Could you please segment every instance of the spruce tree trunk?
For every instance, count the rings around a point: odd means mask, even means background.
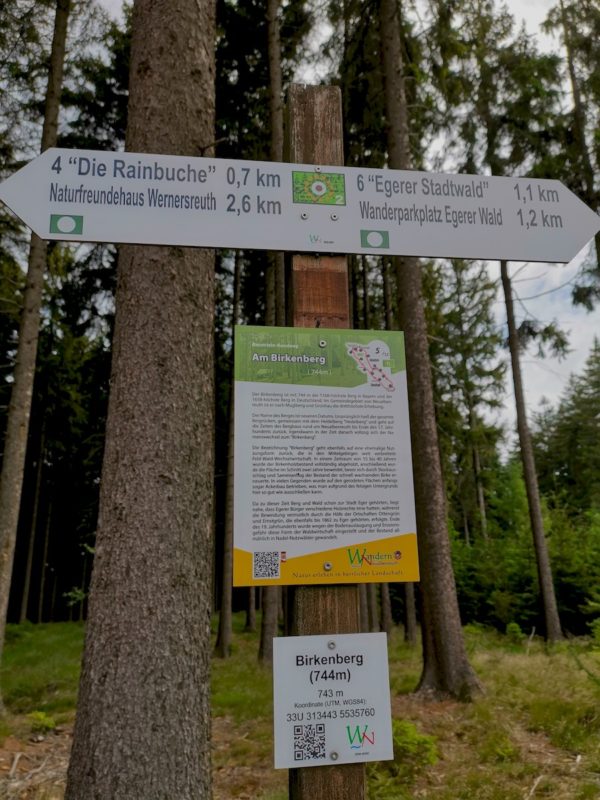
[[[415,593],[415,586],[413,582],[404,583],[404,598],[405,602],[404,615],[404,641],[411,645],[416,645],[417,639],[417,619]]]
[[[359,597],[359,622],[360,632],[369,632],[370,628],[369,621],[369,611],[368,598],[367,585],[363,583],[358,585]]]
[[[18,524],[33,390],[40,322],[40,312],[46,264],[47,244],[36,235],[32,233],[29,253],[27,277],[20,325],[13,384],[8,412],[0,486],[0,661],[2,654]],[[45,103],[41,148],[42,152],[56,144],[70,0],[57,0]]]
[[[271,128],[271,140],[270,145],[271,157],[273,161],[281,162],[283,158],[283,110],[280,37],[278,11],[280,4],[279,0],[267,0],[268,57],[269,61],[269,104]],[[284,257],[282,252],[270,252],[267,270],[268,279],[267,284],[266,325],[285,325],[285,308]],[[272,640],[277,635],[280,597],[281,593],[279,587],[264,587],[262,595],[262,610],[261,633],[258,657],[260,663],[271,664],[273,648]]]
[[[431,647],[424,648],[424,666],[419,687],[424,692],[449,695],[462,699],[470,699],[480,688],[479,682],[467,659],[460,619],[448,536],[445,495],[440,462],[424,306],[420,262],[414,258],[396,259],[400,326],[405,335],[410,419],[418,537],[424,607],[423,623],[430,637]],[[412,165],[399,17],[396,0],[381,0],[379,18],[385,86],[389,166],[396,169],[410,169]]]
[[[101,488],[99,520],[80,693],[65,800],[167,800],[203,800],[210,797],[210,620],[211,598],[214,403],[213,380],[214,259],[212,251],[177,247],[122,247],[119,256],[112,374]],[[132,151],[196,156],[207,152],[214,139],[214,4],[183,0],[170,4],[138,0],[134,4],[127,148]]]
[[[39,513],[42,490],[42,480],[44,469],[45,441],[45,415],[44,415],[39,439],[36,468],[36,473],[34,497],[32,514],[29,529],[29,534],[24,578],[19,619],[19,623],[24,623],[27,619],[28,614],[29,600],[35,543],[39,517]]]
[[[380,628],[379,623],[379,613],[377,591],[377,584],[368,582],[367,587],[368,613],[369,621],[369,632],[379,632]]]
[[[549,641],[557,641],[563,639],[557,606],[547,545],[544,533],[540,499],[532,443],[526,416],[526,411],[520,365],[518,336],[516,328],[511,284],[506,261],[501,261],[501,276],[507,313],[508,337],[511,360],[517,417],[517,423],[524,478],[525,483],[538,572],[538,576],[546,629],[546,636]]]
[[[222,583],[221,590],[219,620],[219,624],[215,649],[216,655],[222,658],[229,658],[231,649],[232,632],[233,524],[234,462],[234,355],[233,337],[232,340],[230,382],[227,424],[228,428],[227,455],[227,467],[225,497],[225,511],[223,545]],[[241,273],[242,264],[241,251],[236,250],[234,261],[234,278],[232,316],[232,337],[239,319],[240,305]]]
[[[280,27],[279,18],[280,0],[267,0],[267,20],[269,75],[269,106],[271,130],[270,154],[273,161],[278,162],[283,161],[284,134],[284,115],[282,81]],[[281,251],[269,254],[274,275],[275,320],[277,325],[285,325],[285,310],[286,300],[284,255]]]
[[[46,582],[46,575],[48,567],[47,563],[51,523],[52,517],[52,501],[50,500],[46,514],[46,519],[44,529],[44,535],[41,566],[40,571],[40,580],[38,600],[37,615],[36,621],[39,623],[43,621],[43,614],[44,598]]]
[[[389,637],[393,628],[393,623],[391,602],[390,595],[390,586],[387,582],[380,585],[381,595],[381,628]]]
[[[256,587],[249,587],[247,597],[247,602],[245,630],[247,632],[256,632]]]
[[[585,185],[586,201],[594,210],[598,212],[599,200],[594,187],[594,173],[585,131],[586,112],[581,95],[581,91],[575,65],[570,27],[563,0],[559,3],[569,78],[573,100],[573,129],[574,139],[582,164],[582,177]],[[597,265],[600,270],[600,233],[596,233],[594,239]]]

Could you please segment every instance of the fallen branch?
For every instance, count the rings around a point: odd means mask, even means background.
[[[20,759],[24,754],[23,752],[19,752],[15,754],[11,768],[8,775],[8,778],[11,779],[15,776],[16,769]]]
[[[525,800],[529,800],[529,798],[533,797],[537,787],[544,776],[545,775],[541,774],[536,778],[532,787],[526,797]]]

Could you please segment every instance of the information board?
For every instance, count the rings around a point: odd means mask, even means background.
[[[559,181],[549,180],[238,160],[166,155],[50,148],[0,185],[0,198],[42,238],[59,240],[282,250],[298,252],[398,254],[403,255],[568,262],[600,229],[600,218]]]
[[[274,760],[276,768],[303,767],[387,760],[393,759],[391,715],[386,633],[361,633],[277,638],[273,639],[274,719]]]
[[[233,580],[235,586],[415,581],[419,578],[403,333],[395,332],[240,326],[235,331],[234,565]]]

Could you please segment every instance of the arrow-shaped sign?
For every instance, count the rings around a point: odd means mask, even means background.
[[[0,199],[43,239],[81,241],[322,252],[392,254],[422,256],[568,262],[600,229],[600,218],[559,181],[342,167],[81,150],[49,149],[0,185]]]

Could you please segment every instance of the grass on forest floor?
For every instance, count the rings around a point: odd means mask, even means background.
[[[405,800],[424,797],[439,800],[522,800],[526,798],[562,800],[600,799],[600,652],[589,641],[579,640],[547,648],[540,640],[520,643],[489,630],[467,627],[467,652],[487,691],[473,703],[425,702],[409,694],[420,676],[420,653],[403,642],[399,631],[390,642],[390,671],[396,760],[368,766],[370,800]],[[215,800],[248,796],[270,800],[287,798],[287,771],[272,768],[272,687],[270,671],[257,665],[257,634],[243,632],[242,614],[234,616],[235,632],[231,659],[213,659],[212,687]],[[1,677],[3,696],[9,714],[0,733],[26,737],[30,732],[68,721],[73,718],[83,632],[81,624],[62,624],[9,626]]]

